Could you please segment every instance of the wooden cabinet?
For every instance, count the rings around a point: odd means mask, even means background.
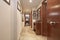
[[[34,29],[37,35],[41,35],[41,23],[42,22],[38,21],[34,23]]]
[[[36,22],[35,25],[36,33],[41,35],[49,37],[46,39],[49,40],[60,40],[60,0],[47,0],[47,5],[43,0],[41,8],[39,9],[41,9],[40,12],[41,16],[40,14],[41,20],[40,22],[42,23],[40,23]]]
[[[40,8],[40,21],[39,19],[40,23],[38,21],[35,23],[35,27],[36,33],[44,36],[47,36],[47,32],[48,34],[47,29],[47,24],[46,20],[47,22],[46,15],[46,10],[47,12],[46,8],[47,4],[45,2],[45,1],[42,2],[42,6]]]
[[[48,40],[60,40],[60,0],[54,0],[50,1],[52,0],[47,0],[47,24],[49,31],[48,32],[48,36],[49,34]]]

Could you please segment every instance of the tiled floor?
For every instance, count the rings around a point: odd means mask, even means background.
[[[28,26],[26,27],[24,27],[21,33],[20,40],[47,40],[47,37],[44,37],[40,35],[36,35],[34,31]]]

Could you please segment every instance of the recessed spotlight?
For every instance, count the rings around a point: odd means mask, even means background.
[[[32,0],[29,0],[30,3],[32,3]]]

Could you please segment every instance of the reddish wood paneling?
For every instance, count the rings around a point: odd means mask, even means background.
[[[41,9],[40,12],[40,21],[39,19],[40,23],[36,22],[35,24],[36,26],[35,25],[36,33],[44,36],[47,36],[47,32],[48,34],[47,29],[47,24],[46,20],[47,22],[46,15],[46,5],[45,0],[42,4],[41,8],[39,9]]]
[[[41,10],[40,12],[40,20],[37,20],[34,24],[34,29],[37,35],[41,35]],[[40,10],[40,9],[41,8],[37,9]]]
[[[30,17],[30,23],[32,29],[32,12],[31,10]]]
[[[49,34],[48,40],[60,40],[60,0],[54,0],[50,1],[52,0],[47,0],[47,13],[48,11],[47,16],[47,22],[48,24],[47,25],[49,30],[48,31],[48,36]],[[51,24],[50,23],[50,22],[56,22]]]
[[[47,36],[47,27],[46,16],[46,4],[47,3],[43,2],[41,8],[41,14],[42,26],[41,25],[42,29],[42,34],[43,36]]]
[[[41,35],[41,23],[42,22],[38,21],[34,23],[35,25],[34,24],[35,27],[34,28],[37,35]]]

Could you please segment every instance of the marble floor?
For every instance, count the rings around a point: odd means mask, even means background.
[[[34,31],[28,26],[26,27],[24,27],[21,33],[20,38],[19,40],[47,40],[47,37],[42,36],[40,35],[36,35]]]

